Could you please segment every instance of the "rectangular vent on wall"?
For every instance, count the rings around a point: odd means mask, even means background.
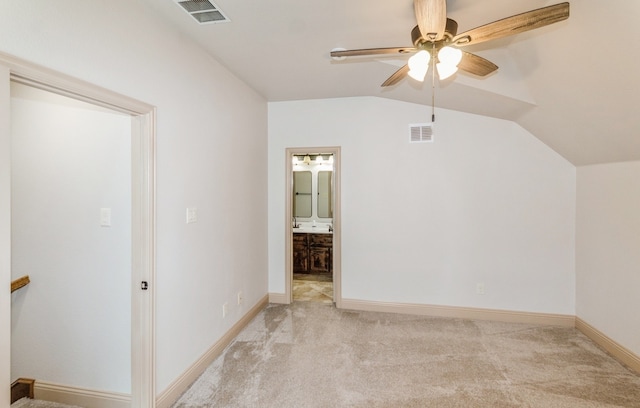
[[[184,10],[201,24],[214,23],[228,22],[230,21],[222,11],[214,3],[209,0],[175,0]]]
[[[433,123],[426,123],[422,124],[409,124],[410,132],[410,143],[418,143],[433,142]]]

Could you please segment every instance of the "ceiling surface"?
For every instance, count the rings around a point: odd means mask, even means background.
[[[460,72],[450,79],[437,82],[435,94],[436,108],[444,108],[515,121],[575,165],[640,160],[640,2],[627,0],[573,0],[569,19],[543,28],[464,48],[496,63],[500,69],[486,78],[481,78]],[[199,24],[173,0],[143,0],[170,24],[194,41],[269,101],[278,101],[359,96],[373,96],[431,105],[431,83],[427,81],[423,84],[407,78],[393,87],[381,88],[379,84],[406,62],[406,57],[352,57],[342,61],[333,61],[328,53],[335,48],[412,47],[410,31],[416,24],[412,0],[326,0],[322,3],[300,0],[212,0],[231,21],[217,24]],[[561,2],[537,0],[447,0],[447,15],[459,23],[459,33],[502,18]]]

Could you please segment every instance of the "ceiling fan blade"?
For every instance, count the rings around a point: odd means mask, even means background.
[[[335,50],[330,53],[331,57],[335,58],[353,56],[381,55],[404,54],[412,53],[418,51],[412,47],[391,47],[389,48],[376,48],[366,49],[344,50]]]
[[[404,66],[399,69],[386,80],[381,86],[384,87],[394,85],[404,78],[408,73],[409,72],[409,68],[407,64],[404,65]]]
[[[535,29],[567,19],[569,16],[569,3],[565,2],[554,5],[530,11],[503,19],[469,30],[454,37],[452,41],[455,45],[462,46],[470,44],[475,44],[516,34]]]
[[[457,67],[462,70],[463,70],[475,75],[481,76],[485,76],[497,70],[498,66],[486,59],[477,55],[463,51],[463,55],[461,60]]]
[[[426,40],[436,41],[442,39],[445,32],[445,27],[447,22],[446,11],[446,0],[414,0],[414,9],[418,25],[423,38]]]

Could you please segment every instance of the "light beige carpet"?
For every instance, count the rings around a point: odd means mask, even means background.
[[[175,404],[173,408],[210,407],[310,408],[315,407],[394,407],[552,407],[557,408],[640,407],[640,377],[622,366],[575,329],[540,326],[336,310],[333,306],[307,302],[298,302],[291,305],[271,305],[261,312],[225,351]]]
[[[34,400],[26,398],[23,398],[11,404],[11,408],[82,408],[80,407],[74,406],[39,400]]]

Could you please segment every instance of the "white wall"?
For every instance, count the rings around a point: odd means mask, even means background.
[[[267,111],[266,101],[198,47],[158,19],[152,10],[139,1],[128,0],[98,1],[16,2],[2,0],[0,4],[0,51],[20,57],[157,106],[157,282],[157,313],[156,317],[157,355],[157,392],[161,393],[205,352],[254,304],[267,293],[267,179],[266,175]],[[186,207],[198,207],[198,223],[185,224]],[[223,320],[221,311],[223,302],[230,302],[229,316]],[[234,301],[239,290],[244,292],[244,305],[236,306]]]
[[[575,302],[574,237],[575,213],[575,168],[527,132],[510,122],[439,109],[436,113],[435,142],[430,144],[409,144],[408,124],[429,121],[431,111],[423,106],[377,98],[346,98],[342,99],[269,103],[269,292],[284,293],[284,245],[285,147],[342,146],[342,292],[345,299],[477,307],[573,315]],[[476,295],[476,283],[484,283],[486,295]]]
[[[586,166],[577,168],[577,195],[576,258],[577,284],[576,312],[579,317],[637,355],[640,355],[640,320],[637,315],[640,308],[640,297],[638,293],[640,282],[640,162],[631,162]]]
[[[102,110],[80,102],[14,83],[11,88],[12,180],[12,280],[28,274],[32,283],[12,296],[12,337],[11,380],[21,377],[108,391],[130,393],[131,385],[131,122],[130,116]],[[100,227],[100,208],[111,208],[112,227]]]

